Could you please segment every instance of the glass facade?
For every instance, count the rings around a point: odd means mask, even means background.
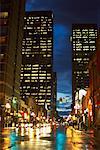
[[[21,0],[15,1],[9,0],[1,0],[0,11],[0,102],[2,103],[6,103],[14,94],[19,100],[20,96],[20,84],[19,86],[20,80],[20,75],[21,57],[21,52],[22,34],[22,30],[24,11],[25,1]]]
[[[81,24],[76,24],[72,26],[72,68],[73,80],[72,78],[73,86],[72,84],[73,88],[73,92],[74,94],[77,90],[82,89],[87,89],[89,85],[89,71],[88,73],[87,68],[89,61],[89,60],[93,53],[96,49],[96,45],[97,31],[97,25],[93,24],[94,25],[90,24],[86,24],[88,25],[84,24],[83,25]]]
[[[52,71],[53,52],[53,21],[52,12],[50,11],[46,11],[40,12],[42,11],[39,12],[26,12],[26,14],[24,18],[24,35],[22,45],[22,57],[21,76],[20,80],[21,82],[20,90],[21,92],[21,96],[23,100],[27,99],[30,96],[35,97],[35,98],[37,102],[40,106],[45,104],[46,102],[49,106],[52,98],[52,77],[53,69]]]
[[[5,64],[6,66],[5,61],[5,56],[7,47],[8,39],[8,12],[4,11],[1,11],[0,14],[0,30],[1,28],[0,33],[0,67],[2,71],[1,80],[3,79],[4,81],[4,78],[2,78],[3,73],[4,75],[5,68]]]

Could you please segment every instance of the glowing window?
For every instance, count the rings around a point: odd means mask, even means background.
[[[7,18],[8,16],[8,12],[0,12],[0,18]]]

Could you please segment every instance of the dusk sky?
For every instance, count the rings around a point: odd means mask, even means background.
[[[100,22],[100,10],[99,5],[100,7],[100,1],[98,0],[82,0],[84,1],[78,0],[26,0],[26,11],[36,11],[45,10],[52,10],[54,15],[54,49],[53,47],[54,55],[54,71],[58,72],[57,73],[57,93],[58,97],[61,96],[71,96],[72,88],[72,67],[71,58],[72,52],[70,40],[71,30],[72,24],[77,23],[97,23],[99,26]]]

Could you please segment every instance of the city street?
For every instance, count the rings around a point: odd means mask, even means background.
[[[86,131],[82,131],[76,130],[71,127],[68,127],[66,130],[64,126],[60,126],[57,128],[52,128],[52,133],[50,125],[46,124],[43,125],[43,126],[39,128],[37,127],[34,129],[30,127],[25,130],[24,128],[21,128],[21,130],[19,133],[17,129],[4,129],[2,133],[2,137],[0,141],[1,149],[4,150],[10,150],[8,149],[15,150],[40,150],[38,149],[45,150],[67,150],[65,149],[72,150],[99,150],[100,146],[99,147],[100,139],[100,133],[99,129],[97,133],[92,130]]]

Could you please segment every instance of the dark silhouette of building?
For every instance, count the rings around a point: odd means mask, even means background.
[[[72,27],[72,90],[73,100],[73,104],[74,106],[75,97],[75,93],[80,89],[87,89],[89,85],[89,72],[87,71],[87,67],[86,67],[88,63],[91,56],[96,49],[96,45],[97,31],[97,25],[95,24],[73,24]]]
[[[20,77],[21,59],[21,51],[23,30],[23,26],[24,20],[23,21],[25,1],[23,0],[0,0],[0,103],[3,109],[5,110],[5,104],[9,102],[11,104],[12,97],[16,97],[17,99],[17,101],[20,97]]]
[[[52,118],[55,117],[56,111],[56,107],[57,93],[57,76],[56,72],[53,72],[52,76],[53,80],[52,94],[52,103],[51,104],[52,112],[51,116],[52,114]]]
[[[99,127],[100,125],[100,34],[99,32],[98,37],[96,43],[96,51],[90,60],[89,65],[89,76],[90,80],[89,84],[90,90],[90,100],[91,98],[93,105],[92,103],[93,111],[93,115],[92,113],[93,117],[93,122],[95,126]]]
[[[57,93],[57,76],[56,72],[53,72],[53,87],[52,91],[53,97],[52,95],[53,99],[53,102],[55,107],[54,107],[56,110],[56,105]]]
[[[27,100],[29,96],[35,97],[38,106],[45,108],[45,102],[47,107],[49,107],[51,104],[52,95],[53,81],[53,76],[52,78],[53,70],[53,13],[50,11],[34,11],[32,12],[26,12],[26,14],[24,18],[24,34],[22,46],[22,58],[21,77],[21,87],[20,85],[21,96],[23,100]]]

